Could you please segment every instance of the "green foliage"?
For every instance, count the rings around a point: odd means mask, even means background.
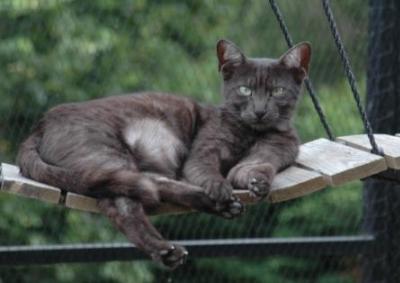
[[[357,234],[359,230],[359,224],[361,220],[361,183],[350,183],[337,188],[328,188],[321,192],[294,201],[290,205],[290,209],[286,209],[281,212],[278,217],[278,223],[273,235],[279,237],[298,235],[323,235],[327,236],[333,234]],[[351,218],[344,221],[347,217]]]
[[[249,54],[256,56],[279,56],[286,48],[283,38],[272,14],[263,1],[223,0],[188,1],[128,0],[79,1],[75,0],[0,0],[0,161],[12,162],[19,143],[43,112],[57,103],[85,100],[103,96],[143,90],[160,90],[180,93],[208,103],[217,103],[220,99],[214,45],[218,38],[230,38]],[[195,214],[155,217],[154,221],[165,236],[172,239],[221,238],[358,234],[361,220],[361,183],[353,183],[339,188],[331,188],[304,198],[273,206],[262,204],[251,207],[243,217],[234,221],[221,220],[209,215]],[[38,202],[0,194],[0,245],[125,241],[123,237],[101,216],[64,209]],[[361,132],[362,128],[319,5],[318,0],[304,1],[280,0],[280,4],[296,41],[307,40],[313,43],[313,57],[311,75],[324,108],[336,134],[341,135]],[[231,259],[208,259],[191,261],[180,271],[166,276],[175,282],[314,282],[322,283],[355,281],[348,273],[356,266],[356,262],[337,259],[309,259],[281,257],[262,258],[255,260]],[[165,273],[147,261],[130,263],[76,264],[39,267],[15,267],[0,268],[0,282],[158,282]],[[365,91],[364,56],[366,52],[366,4],[358,0],[334,4],[339,24],[356,72],[362,78],[360,90]],[[295,121],[303,142],[325,136],[309,99],[305,93]]]

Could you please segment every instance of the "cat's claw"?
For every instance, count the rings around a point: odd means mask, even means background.
[[[231,197],[231,201],[229,202],[220,203],[216,203],[216,209],[218,214],[227,219],[231,219],[240,216],[244,211],[244,207],[240,200],[235,197]]]
[[[254,198],[261,199],[265,198],[269,193],[270,191],[270,184],[266,182],[263,180],[255,178],[252,178],[249,183],[248,185],[249,195]]]
[[[178,245],[171,245],[170,248],[162,250],[158,252],[159,256],[156,256],[163,265],[172,270],[185,263],[188,255],[188,251],[185,248]]]
[[[214,201],[218,203],[223,203],[228,202],[232,199],[232,195],[233,189],[230,183],[224,180],[225,181],[210,181],[205,187],[205,191],[208,196]]]

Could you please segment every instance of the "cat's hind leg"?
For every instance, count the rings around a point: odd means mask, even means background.
[[[98,188],[92,188],[92,193],[97,192],[93,195],[99,198],[106,197],[126,196],[141,203],[147,212],[151,212],[160,207],[162,203],[169,203],[187,207],[203,212],[209,213],[230,219],[241,215],[244,209],[239,199],[233,198],[229,201],[222,203],[218,203],[214,201],[206,194],[202,188],[188,183],[171,179],[158,174],[141,172],[135,172],[131,170],[120,170],[109,175],[107,181]]]
[[[184,263],[188,254],[185,248],[178,245],[169,243],[165,240],[151,223],[144,211],[142,204],[139,202],[126,197],[118,197],[114,198],[106,198],[97,200],[100,209],[125,236],[140,249],[151,256],[153,260],[157,261],[170,268],[173,269]]]
[[[220,203],[213,201],[204,191],[201,187],[197,186],[181,181],[174,180],[166,177],[144,172],[143,175],[147,176],[154,182],[161,202],[183,206],[194,209],[199,211],[221,216],[228,219],[234,218],[239,216],[243,213],[244,209],[243,205],[238,199],[234,197],[228,202]]]
[[[78,192],[93,196],[98,199],[98,205],[102,213],[107,216],[116,227],[134,244],[141,250],[150,256],[156,261],[172,269],[183,263],[187,256],[187,251],[182,247],[172,244],[165,240],[151,223],[145,212],[144,207],[158,207],[160,204],[160,199],[159,192],[156,185],[151,179],[139,172],[134,162],[127,157],[116,152],[104,151],[98,154],[102,154],[102,158],[85,158],[79,163],[80,167],[80,176],[79,183],[85,184]]]

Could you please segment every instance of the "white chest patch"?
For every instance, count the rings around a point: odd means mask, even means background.
[[[179,156],[186,152],[186,147],[176,136],[170,129],[165,122],[157,119],[145,118],[140,120],[134,121],[128,126],[124,132],[124,136],[127,144],[130,146],[133,151],[139,150],[142,157],[146,163],[156,163],[167,169],[175,169],[179,164]],[[166,168],[172,166],[175,168]]]

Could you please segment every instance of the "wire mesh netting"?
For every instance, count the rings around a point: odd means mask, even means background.
[[[88,1],[60,0],[0,0],[0,117],[0,161],[13,163],[18,146],[42,113],[56,104],[143,90],[161,90],[193,97],[206,103],[217,104],[220,99],[215,46],[216,40],[227,37],[243,49],[246,54],[256,57],[277,57],[288,49],[270,8],[264,1],[225,0],[189,1],[124,0]],[[0,282],[223,282],[297,282],[340,283],[361,282],[361,257],[317,256],[313,257],[269,256],[254,249],[255,258],[190,258],[186,264],[174,272],[165,271],[149,261],[67,264],[48,266],[14,266],[0,267]],[[353,182],[336,188],[329,188],[300,199],[272,205],[263,203],[249,207],[243,217],[230,221],[199,213],[158,216],[152,219],[164,236],[170,240],[355,235],[362,234],[362,182]],[[353,100],[319,0],[302,1],[280,0],[279,4],[295,42],[310,41],[314,50],[310,76],[336,136],[363,132],[362,124]],[[39,244],[125,242],[124,238],[101,216],[67,209],[5,194],[0,194],[0,245],[34,245]],[[333,2],[333,9],[362,93],[366,90],[368,4],[361,0]],[[326,136],[314,111],[309,97],[304,94],[295,122],[303,142]]]
[[[400,43],[398,32],[400,25],[399,15],[400,11],[400,3],[396,1],[383,1],[370,0],[368,63],[367,74],[368,78],[367,89],[367,111],[376,132],[394,134],[399,132],[399,116],[397,112],[399,108],[399,88],[400,80],[399,66],[400,58],[399,53]],[[399,221],[397,215],[400,197],[398,183],[384,182],[377,180],[370,180],[365,184],[364,195],[364,227],[366,231],[373,232],[383,244],[381,253],[374,257],[364,260],[363,272],[364,282],[368,283],[377,282],[398,282],[400,278],[400,272],[398,267],[399,255]]]

